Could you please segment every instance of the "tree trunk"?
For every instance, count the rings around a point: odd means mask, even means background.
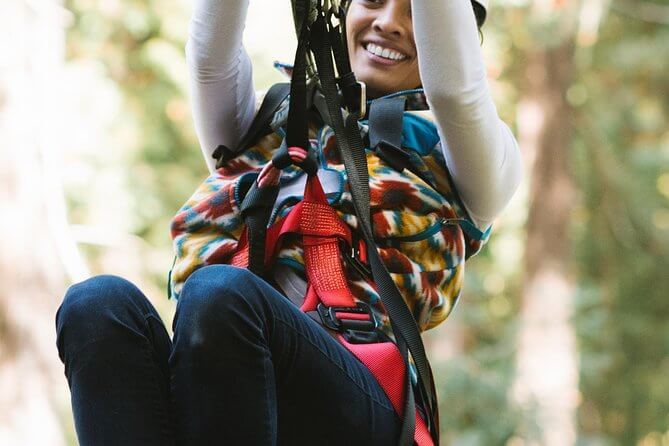
[[[521,131],[520,144],[529,155],[533,164],[531,170],[522,304],[514,395],[523,406],[531,409],[539,428],[537,436],[531,433],[531,427],[525,426],[525,436],[531,444],[554,446],[572,446],[576,440],[576,410],[578,402],[578,363],[574,329],[571,324],[574,285],[569,269],[570,240],[568,234],[569,222],[575,196],[569,169],[569,156],[573,122],[570,108],[566,101],[566,94],[574,68],[574,29],[557,46],[536,48],[528,55],[525,85],[519,90],[527,92],[520,105],[519,118]]]
[[[54,316],[65,286],[65,266],[62,260],[67,240],[57,238],[55,232],[67,224],[56,219],[53,211],[62,203],[62,196],[46,161],[55,156],[61,142],[51,139],[50,125],[55,118],[49,98],[58,88],[58,76],[64,62],[64,26],[68,13],[57,2],[29,2],[12,0],[4,3],[0,17],[0,27],[8,38],[2,40],[3,67],[0,71],[0,254],[0,389],[0,445],[40,445],[59,446],[65,444],[61,418],[71,420],[66,382],[56,349]]]

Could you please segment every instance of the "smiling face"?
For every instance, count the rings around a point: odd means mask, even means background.
[[[413,33],[410,0],[351,0],[346,15],[346,30],[349,56],[352,69],[357,79],[366,83],[368,96],[372,98],[401,90],[416,88],[421,85],[416,48]]]

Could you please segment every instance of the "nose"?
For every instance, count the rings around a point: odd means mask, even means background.
[[[377,10],[378,12],[373,23],[373,27],[376,32],[387,34],[392,34],[399,37],[405,35],[408,31],[408,24],[411,20],[410,2],[406,2],[390,0],[385,2],[382,7]]]

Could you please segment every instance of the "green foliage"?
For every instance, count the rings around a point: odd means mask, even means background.
[[[491,363],[482,366],[465,356],[461,356],[449,361],[447,365],[436,369],[436,373],[443,378],[440,390],[441,405],[440,414],[444,436],[444,443],[462,446],[471,445],[505,445],[513,437],[521,416],[520,411],[509,404],[508,397],[508,387],[511,377],[508,373],[500,372]]]
[[[152,3],[141,5],[131,1],[123,1],[118,8],[124,12],[115,17],[98,18],[102,13],[96,9],[87,10],[81,17],[103,21],[109,29],[107,33],[109,39],[92,49],[90,56],[103,62],[110,78],[114,80],[121,89],[126,101],[124,108],[132,115],[131,119],[141,128],[141,136],[133,150],[128,150],[125,162],[131,190],[136,191],[136,206],[132,210],[137,220],[136,233],[153,244],[164,245],[166,240],[167,216],[178,208],[192,192],[195,184],[207,174],[202,158],[192,132],[190,118],[184,96],[185,85],[178,85],[170,71],[176,69],[185,70],[183,55],[184,39],[175,41],[163,31],[162,23],[166,11],[177,9],[175,2],[161,3],[161,10],[154,9]],[[96,40],[95,30],[81,29],[81,35],[71,39]],[[169,64],[158,54],[161,50],[169,53]]]
[[[582,403],[579,418],[583,441],[597,437],[608,444],[625,445],[636,444],[653,432],[669,432],[669,352],[669,274],[669,224],[666,217],[669,197],[662,181],[669,171],[666,125],[669,117],[669,86],[666,75],[666,64],[659,55],[669,53],[669,28],[636,21],[614,14],[604,23],[600,39],[592,53],[592,63],[579,79],[589,98],[578,108],[574,171],[582,192],[582,208],[574,225],[576,240],[575,258],[579,273],[579,291],[576,324],[580,341]]]

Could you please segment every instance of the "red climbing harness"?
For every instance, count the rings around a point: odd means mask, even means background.
[[[369,307],[362,302],[356,302],[349,288],[343,264],[342,247],[350,249],[352,242],[351,231],[328,203],[317,175],[310,175],[307,180],[303,200],[296,204],[287,216],[268,228],[265,243],[265,264],[269,267],[285,235],[290,234],[301,236],[303,245],[308,286],[304,302],[300,308],[304,313],[317,312],[324,326],[336,331],[339,342],[355,355],[373,374],[389,398],[396,412],[402,418],[404,403],[404,381],[407,370],[403,359],[395,343],[390,340],[382,340],[377,337],[378,323]],[[414,441],[419,446],[428,446],[434,444],[422,415],[416,407]],[[236,266],[247,268],[249,253],[247,233],[245,229],[240,240],[240,248],[230,263]]]
[[[247,268],[261,277],[267,277],[279,253],[297,240],[302,252],[308,287],[301,310],[334,332],[336,339],[369,369],[385,392],[402,422],[398,440],[398,446],[439,444],[438,405],[434,381],[414,312],[426,306],[407,306],[408,295],[400,290],[386,264],[395,254],[382,258],[375,238],[369,175],[366,150],[370,150],[388,169],[398,173],[391,185],[403,184],[416,191],[415,183],[421,183],[420,189],[430,188],[435,192],[424,196],[431,203],[441,194],[426,170],[418,168],[412,155],[404,150],[402,142],[406,96],[390,95],[367,103],[364,84],[356,80],[347,57],[343,15],[327,0],[293,0],[298,42],[290,85],[275,85],[268,92],[248,132],[235,147],[218,146],[214,153],[223,181],[234,181],[234,189],[217,189],[218,181],[206,182],[205,188],[214,192],[213,200],[184,207],[183,222],[193,222],[191,235],[200,241],[184,247],[196,249],[197,257],[206,256],[206,263],[227,263]],[[328,126],[336,138],[336,149],[342,165],[356,228],[344,222],[326,199],[317,172],[323,161],[311,143],[309,126],[313,123],[320,127]],[[298,167],[308,175],[302,201],[294,205],[286,215],[273,215],[283,169]],[[378,296],[373,312],[367,300],[354,296],[345,265],[354,268]],[[266,136],[280,129],[282,140],[279,146],[272,145],[270,162],[267,151],[248,156],[253,165],[238,164],[239,157]],[[200,230],[209,218],[232,230],[243,221],[244,226],[238,239],[230,244],[214,230],[215,243],[209,243],[209,232]],[[455,228],[451,242],[426,245],[426,250],[442,257],[447,246],[464,248],[462,230]],[[455,276],[438,273],[419,278],[428,287]],[[445,218],[444,211],[451,208],[447,199],[431,213]],[[359,124],[367,115],[369,131],[364,140]],[[233,212],[225,212],[233,196],[237,207]],[[400,199],[407,194],[399,187],[400,197],[392,206],[404,206]],[[174,233],[185,230],[179,218]],[[337,27],[331,22],[334,17],[340,19]],[[383,324],[376,320],[383,311]],[[440,219],[436,227],[442,234]],[[281,106],[287,97],[288,108]]]

